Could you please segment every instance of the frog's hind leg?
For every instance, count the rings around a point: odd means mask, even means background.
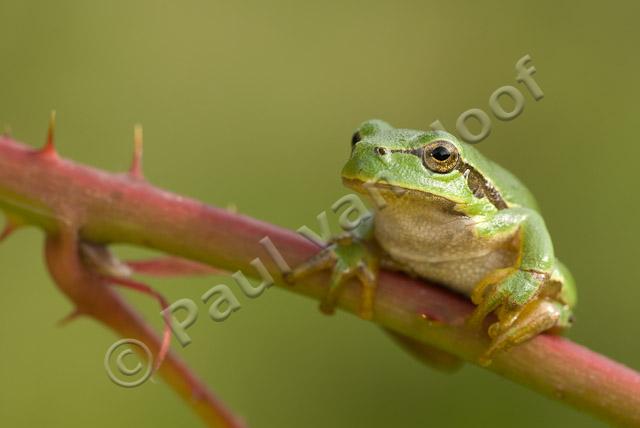
[[[498,312],[499,322],[492,325],[489,331],[492,341],[489,347],[478,361],[483,365],[488,365],[496,354],[528,340],[543,332],[556,327],[563,328],[570,325],[571,311],[568,306],[553,299],[544,297],[540,297],[533,300],[521,307],[502,310]]]

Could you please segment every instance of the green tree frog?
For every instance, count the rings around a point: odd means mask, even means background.
[[[514,175],[481,155],[474,146],[459,141],[452,135],[442,131],[421,131],[395,128],[381,120],[371,120],[362,124],[353,136],[351,156],[342,170],[343,184],[373,199],[374,213],[353,230],[334,239],[318,254],[289,273],[286,278],[291,283],[321,269],[332,269],[331,281],[320,309],[333,313],[343,284],[349,278],[356,277],[362,283],[361,317],[372,318],[378,266],[404,272],[439,284],[468,296],[476,306],[469,320],[470,325],[480,328],[488,315],[494,312],[498,320],[487,329],[492,342],[480,360],[489,361],[497,353],[525,341],[546,330],[566,328],[571,324],[576,295],[573,279],[568,271],[555,257],[551,238],[533,196]]]

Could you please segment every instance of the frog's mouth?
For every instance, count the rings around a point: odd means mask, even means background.
[[[367,189],[364,185],[369,186],[369,185],[373,186],[375,185],[374,181],[367,185],[364,181],[358,179],[342,177],[342,181],[345,186],[360,193],[367,193]]]
[[[411,196],[418,197],[423,200],[444,201],[448,199],[439,195],[421,190],[408,189],[382,181],[370,180],[372,181],[365,181],[355,178],[342,177],[342,181],[345,186],[361,194],[367,195],[372,198],[389,196],[393,197],[406,196]]]
[[[401,193],[406,192],[406,189],[401,188],[397,186],[392,185],[385,182],[373,180],[368,181],[364,181],[360,179],[343,177],[342,181],[345,186],[359,193],[369,195],[375,190],[382,191],[387,191],[391,190],[397,193]]]

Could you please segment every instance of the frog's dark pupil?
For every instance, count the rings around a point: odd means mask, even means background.
[[[431,155],[433,158],[439,161],[443,161],[447,160],[450,156],[451,154],[449,150],[446,147],[442,146],[438,146],[432,150]]]
[[[359,142],[361,140],[361,136],[359,132],[355,132],[352,137],[352,138],[351,142],[352,146]]]

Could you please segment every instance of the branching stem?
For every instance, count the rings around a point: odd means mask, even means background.
[[[24,222],[43,228],[48,235],[48,248],[54,248],[64,224],[77,229],[80,239],[98,244],[127,243],[155,249],[166,253],[231,271],[242,270],[248,275],[256,275],[255,267],[249,263],[259,256],[278,284],[289,290],[318,299],[323,296],[328,276],[321,274],[293,287],[283,285],[278,267],[260,241],[268,236],[290,266],[294,266],[318,251],[312,243],[290,231],[162,190],[129,175],[109,174],[31,149],[8,138],[0,138],[0,208]],[[633,370],[561,337],[541,335],[536,338],[496,358],[488,369],[521,384],[619,425],[640,427],[640,375]],[[397,274],[382,272],[375,305],[375,323],[425,344],[432,345],[473,363],[487,345],[487,338],[465,327],[464,321],[473,307],[469,302],[440,288]],[[348,284],[339,302],[341,309],[357,313],[359,300],[359,287],[355,282]],[[106,286],[102,292],[109,296],[103,307],[92,307],[101,314],[109,306],[124,306],[111,289]],[[59,283],[68,281],[54,262],[53,275]],[[126,334],[125,321],[119,333]],[[80,289],[90,284],[75,283]],[[60,267],[69,261],[59,260]]]

